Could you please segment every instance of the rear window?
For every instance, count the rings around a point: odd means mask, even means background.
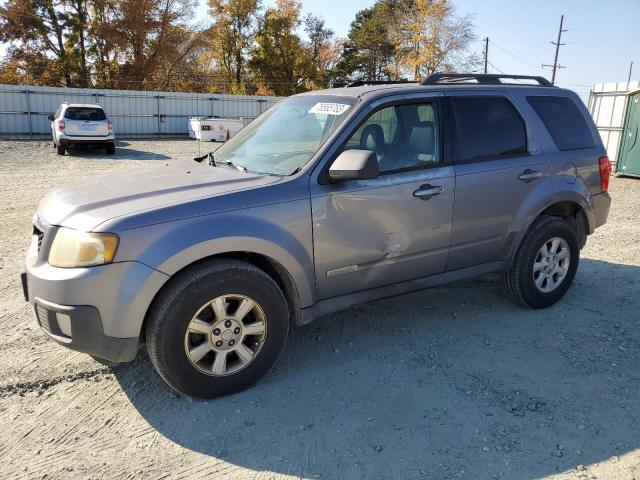
[[[526,128],[523,120],[513,106],[507,99],[500,97],[461,97],[453,99],[453,104],[456,129],[455,156],[456,161],[480,161],[498,157],[507,157],[528,154]]]
[[[558,149],[564,151],[568,150],[590,148],[594,146],[594,141],[593,136],[583,116],[571,98],[554,96],[529,96],[527,99],[542,121],[549,132]]]
[[[106,120],[106,116],[103,110],[99,108],[72,107],[71,107],[66,110],[65,115],[65,119],[74,120],[82,120],[95,121]]]

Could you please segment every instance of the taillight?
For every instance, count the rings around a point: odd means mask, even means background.
[[[108,123],[108,129],[109,131],[113,131],[113,128],[112,121],[109,119],[107,123]]]
[[[601,185],[601,191],[604,192],[608,190],[610,176],[612,169],[608,156],[604,156],[599,158],[598,162],[599,164],[599,169]]]
[[[65,123],[63,119],[59,119],[61,120],[58,120],[58,129],[62,131],[63,130],[65,129]]]

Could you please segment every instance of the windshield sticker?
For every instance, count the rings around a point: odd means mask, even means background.
[[[350,105],[346,104],[334,103],[316,103],[309,111],[309,113],[318,114],[336,115],[340,115],[350,108]]]

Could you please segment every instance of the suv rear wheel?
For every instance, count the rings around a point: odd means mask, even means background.
[[[114,143],[107,143],[105,149],[106,147],[106,153],[109,154],[115,154],[115,152],[116,148]]]
[[[58,144],[56,147],[57,154],[60,155],[65,155],[66,148],[62,145]]]
[[[150,313],[146,330],[148,352],[153,365],[164,380],[174,389],[183,394],[204,398],[211,398],[237,392],[249,386],[265,375],[278,358],[287,338],[289,323],[289,312],[284,295],[274,280],[261,270],[248,263],[230,260],[215,260],[198,265],[179,274],[156,302]]]
[[[537,309],[549,307],[559,301],[569,288],[574,278],[579,261],[579,246],[576,233],[570,223],[559,217],[543,216],[535,222],[527,233],[509,270],[504,274],[503,281],[505,289],[510,297],[519,304]]]

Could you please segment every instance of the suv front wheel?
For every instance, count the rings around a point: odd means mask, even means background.
[[[503,284],[507,293],[513,300],[522,305],[537,309],[549,307],[559,301],[569,288],[574,278],[578,266],[580,253],[576,232],[570,223],[559,217],[542,216],[534,223],[527,233],[510,268],[503,276]]]
[[[285,297],[276,282],[264,272],[248,263],[231,260],[214,260],[191,267],[179,274],[161,294],[151,310],[146,329],[147,348],[151,361],[162,378],[175,390],[186,395],[204,398],[211,398],[237,392],[251,385],[267,373],[278,357],[286,341],[289,325],[289,313]]]

